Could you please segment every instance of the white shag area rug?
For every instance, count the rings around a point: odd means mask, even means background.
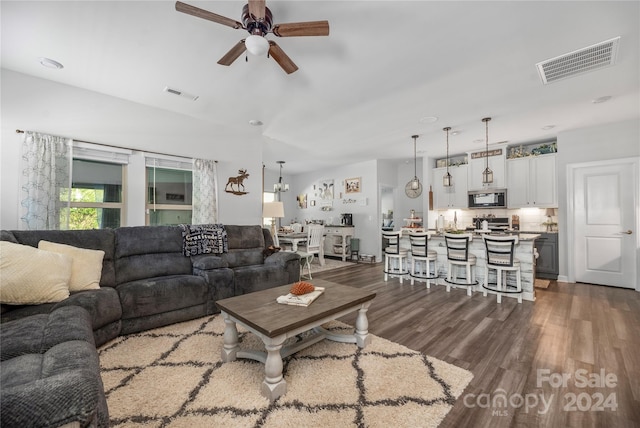
[[[101,371],[106,393],[112,427],[389,427],[437,427],[473,377],[470,372],[376,336],[364,350],[355,345],[324,340],[285,359],[283,372],[287,383],[287,393],[271,403],[259,393],[264,376],[264,365],[249,359],[222,364],[220,357],[223,340],[224,323],[221,316],[217,315],[118,338],[99,348]],[[262,341],[239,327],[242,348],[259,348]],[[353,328],[336,320],[324,326],[332,330],[353,332]]]

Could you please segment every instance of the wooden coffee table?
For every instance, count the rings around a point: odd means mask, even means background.
[[[216,304],[220,309],[225,322],[224,341],[221,357],[224,362],[234,361],[238,358],[246,358],[256,360],[265,364],[265,377],[261,390],[263,395],[273,401],[286,392],[286,382],[283,377],[283,358],[324,339],[355,344],[363,349],[370,341],[366,312],[376,294],[366,290],[341,285],[317,279],[310,282],[314,285],[325,288],[325,292],[307,307],[280,304],[276,302],[276,298],[289,292],[291,285],[286,285],[217,301]],[[334,334],[320,326],[325,323],[355,311],[358,311],[354,335]],[[236,324],[240,324],[262,340],[267,352],[257,350],[243,351],[239,350]],[[284,340],[310,330],[314,330],[306,339],[288,346],[283,346]]]

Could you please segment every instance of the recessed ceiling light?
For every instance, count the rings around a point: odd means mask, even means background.
[[[450,135],[454,136],[458,135],[462,132],[460,131],[454,131],[450,133],[452,134]]]
[[[595,104],[603,103],[608,101],[613,97],[609,96],[603,96],[592,100],[591,102]]]
[[[475,143],[485,143],[485,140],[483,139],[477,139],[472,141]]]
[[[554,128],[555,128],[556,125],[547,125],[540,128],[543,130],[550,130]]]
[[[253,126],[262,126],[263,124],[263,122],[259,120],[255,119],[251,119],[250,121],[249,119],[249,124]]]
[[[433,123],[437,121],[438,119],[437,117],[433,116],[427,116],[419,119],[419,122],[424,124]]]
[[[54,60],[45,57],[41,57],[37,59],[41,65],[48,68],[57,69],[63,69],[64,67],[62,64]]]

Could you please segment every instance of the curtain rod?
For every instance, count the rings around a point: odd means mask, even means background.
[[[97,143],[82,140],[72,139],[78,142],[98,145],[108,147],[127,150],[136,150],[138,149],[133,149],[126,147],[118,146],[109,144]],[[186,156],[175,155],[159,152],[148,151],[144,150],[144,152],[154,154],[172,157],[178,157],[186,159],[194,159]],[[21,134],[25,133],[25,130],[16,129],[15,133]],[[218,160],[214,160],[215,163],[218,163]],[[142,150],[137,150],[140,151]]]

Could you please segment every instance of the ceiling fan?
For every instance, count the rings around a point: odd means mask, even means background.
[[[279,37],[312,36],[329,36],[329,21],[314,21],[277,24],[273,25],[272,12],[265,6],[265,0],[248,0],[248,4],[243,7],[241,22],[177,1],[175,6],[177,11],[208,20],[237,29],[244,29],[250,34],[247,38],[240,41],[219,60],[218,64],[229,66],[243,53],[247,50],[254,55],[263,55],[267,53],[280,65],[287,74],[295,72],[298,68],[295,64],[274,41],[266,39],[266,34],[271,33]]]

